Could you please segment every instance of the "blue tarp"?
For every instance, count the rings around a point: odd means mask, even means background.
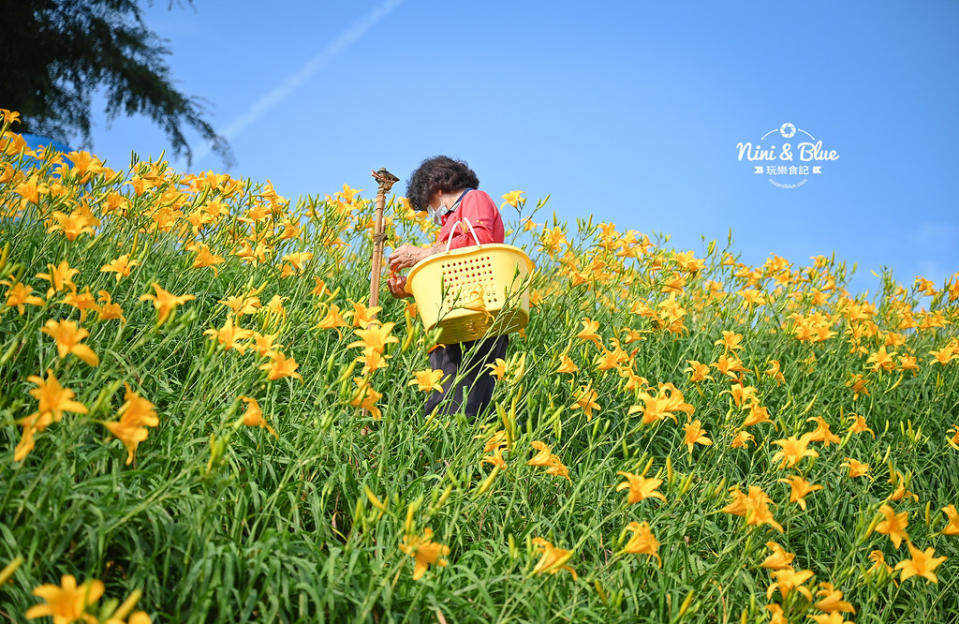
[[[52,145],[57,150],[65,153],[73,151],[72,148],[65,144],[48,137],[26,133],[21,135],[27,144],[32,150],[42,146]]]
[[[48,137],[26,133],[20,134],[29,148],[35,151],[38,147],[42,149],[49,146],[63,153],[68,153],[74,150],[65,144]],[[41,163],[40,159],[30,156],[23,156],[23,167],[39,167]]]

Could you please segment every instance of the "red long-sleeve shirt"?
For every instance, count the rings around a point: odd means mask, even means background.
[[[500,213],[496,205],[488,194],[481,190],[471,190],[466,193],[453,212],[446,215],[442,218],[442,225],[437,242],[445,244],[455,224],[459,221],[466,219],[470,222],[481,244],[505,242],[505,230]],[[464,225],[456,228],[452,235],[450,249],[456,249],[476,245],[473,234]]]

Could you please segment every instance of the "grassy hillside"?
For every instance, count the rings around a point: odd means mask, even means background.
[[[427,356],[434,337],[424,332],[411,301],[381,295],[380,323],[369,324],[368,303],[373,201],[348,187],[333,196],[287,201],[266,184],[215,174],[185,175],[152,161],[113,171],[85,152],[41,155],[31,165],[5,122],[0,174],[0,567],[12,562],[0,592],[0,611],[15,622],[61,609],[66,617],[164,622],[329,621],[567,622],[959,622],[959,273],[945,284],[898,284],[889,276],[874,300],[846,292],[847,267],[821,256],[804,265],[773,256],[759,268],[741,264],[728,241],[689,252],[594,219],[567,225],[513,195],[503,209],[511,240],[535,261],[530,322],[523,335],[513,334],[488,418],[423,417]],[[392,196],[388,206],[388,245],[429,239],[434,232],[426,219]]]

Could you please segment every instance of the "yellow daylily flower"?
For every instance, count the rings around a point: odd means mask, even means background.
[[[257,400],[251,397],[240,395],[237,399],[246,403],[247,407],[241,418],[242,422],[245,426],[265,428],[273,437],[278,438],[276,431],[268,424],[263,415],[262,410]]]
[[[42,306],[45,302],[41,297],[32,294],[33,288],[21,282],[15,282],[11,284],[5,280],[0,282],[9,286],[6,295],[6,307],[16,307],[18,311],[18,315],[23,315],[26,305]]]
[[[789,484],[791,489],[789,502],[793,502],[798,503],[802,510],[806,510],[806,502],[804,497],[812,492],[824,489],[822,485],[815,485],[798,475],[792,475],[786,478],[777,481]]]
[[[428,370],[415,371],[413,380],[409,381],[407,385],[416,385],[418,390],[429,392],[433,391],[442,392],[443,389],[440,383],[444,376],[444,371],[440,369],[426,369]]]
[[[903,582],[913,576],[921,576],[934,583],[938,583],[938,579],[934,571],[937,567],[948,558],[944,556],[940,557],[935,557],[935,552],[934,548],[930,547],[922,551],[914,547],[911,543],[907,541],[907,545],[911,554],[911,558],[899,562],[894,569],[901,570],[901,576],[900,581]]]
[[[692,454],[694,445],[698,444],[710,446],[714,443],[708,438],[700,420],[696,419],[691,422],[687,422],[684,426],[685,435],[684,436],[684,442],[688,448],[688,452]]]
[[[502,195],[501,198],[505,201],[501,204],[501,208],[506,205],[510,205],[516,209],[521,201],[525,202],[525,199],[520,196],[525,193],[525,191],[519,190],[515,190]]]
[[[302,376],[296,371],[298,364],[294,358],[288,358],[282,353],[278,351],[272,351],[270,355],[270,361],[258,367],[258,369],[268,371],[267,380],[272,381],[288,377],[296,378],[302,381]]]
[[[105,590],[104,584],[98,580],[89,580],[78,586],[75,577],[71,575],[62,575],[60,585],[46,584],[37,587],[32,591],[33,595],[43,599],[45,603],[30,607],[25,614],[26,619],[34,619],[47,616],[52,617],[55,624],[65,624],[77,621],[82,621],[91,624],[96,624],[99,620],[94,616],[86,612],[87,608],[95,604],[103,594]]]
[[[944,535],[959,535],[959,513],[954,505],[951,504],[941,509],[947,516],[948,520],[947,524],[941,532]]]
[[[62,359],[68,354],[72,353],[89,365],[96,367],[99,363],[99,359],[96,353],[88,346],[80,342],[89,335],[89,331],[83,328],[79,328],[75,322],[67,320],[63,321],[48,320],[40,331],[50,336],[56,341],[58,356]]]
[[[191,300],[195,299],[195,295],[190,294],[184,295],[175,295],[163,289],[157,282],[151,284],[157,294],[143,294],[138,298],[142,301],[152,301],[154,306],[158,313],[157,326],[162,325],[177,306],[181,305]]]
[[[637,475],[629,472],[617,471],[617,475],[623,476],[627,479],[616,486],[616,492],[628,489],[627,500],[627,504],[634,504],[647,498],[657,498],[665,502],[667,498],[660,492],[656,491],[663,482],[661,479],[653,478],[647,478],[641,475]]]
[[[432,541],[433,531],[429,528],[425,528],[422,536],[414,535],[405,535],[399,547],[401,551],[414,559],[413,580],[419,580],[425,573],[430,565],[436,564],[444,568],[448,563],[444,556],[449,554],[450,550],[448,546]]]
[[[645,521],[641,523],[632,521],[624,529],[633,533],[623,548],[624,552],[632,554],[644,554],[656,559],[659,567],[662,567],[662,560],[658,553],[658,549],[660,544],[651,530],[649,523]]]
[[[898,549],[903,539],[908,540],[909,537],[906,531],[908,524],[908,511],[906,511],[896,514],[892,507],[884,503],[878,510],[883,515],[885,519],[879,522],[875,528],[876,532],[883,534],[888,535],[892,542],[894,547]]]
[[[781,461],[780,468],[790,468],[794,467],[805,457],[818,457],[819,455],[817,451],[808,448],[808,445],[811,440],[810,434],[804,434],[798,438],[793,436],[773,441],[772,443],[781,447],[771,458],[773,462]]]
[[[129,254],[122,254],[122,255],[106,264],[101,267],[100,272],[114,272],[117,283],[123,278],[130,275],[132,268],[140,263],[137,259],[130,260]]]
[[[547,573],[554,574],[562,570],[567,570],[572,574],[574,579],[578,578],[574,569],[570,566],[566,564],[573,555],[573,551],[555,547],[552,543],[542,537],[537,537],[532,539],[532,543],[542,554],[540,559],[537,563],[533,570],[533,574]]]
[[[142,397],[125,383],[126,388],[125,401],[118,411],[119,420],[102,423],[108,430],[123,443],[129,453],[125,464],[129,465],[134,459],[139,443],[147,439],[148,435],[148,427],[156,427],[159,423],[154,404]]]

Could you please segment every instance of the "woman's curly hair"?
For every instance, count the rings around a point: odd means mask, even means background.
[[[415,210],[426,210],[431,196],[438,190],[444,193],[466,188],[478,188],[479,182],[477,175],[465,162],[452,159],[446,156],[437,156],[423,161],[417,169],[410,176],[406,192],[406,196]]]

